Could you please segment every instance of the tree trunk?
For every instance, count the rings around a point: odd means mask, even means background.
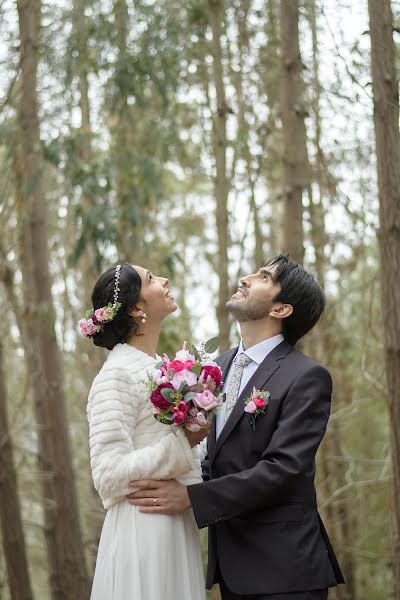
[[[302,64],[300,55],[298,21],[299,15],[298,0],[280,0],[281,60],[282,71],[281,84],[281,111],[283,134],[283,181],[284,209],[283,220],[284,238],[283,243],[284,249],[296,261],[302,264],[304,256],[303,228],[302,223],[303,216],[302,195],[309,181],[309,171],[305,124],[304,119],[306,113],[303,100],[301,73]]]
[[[280,107],[279,85],[281,69],[279,25],[279,4],[274,0],[268,0],[266,8],[267,13],[265,23],[266,44],[260,56],[260,66],[262,70],[262,84],[266,94],[266,104],[268,113],[263,134],[264,139],[260,143],[265,147],[259,166],[260,172],[264,175],[268,191],[267,201],[270,207],[268,221],[268,233],[265,237],[268,244],[268,250],[270,254],[277,254],[283,247],[282,215],[283,209],[283,202],[281,189],[282,183],[282,138],[281,129],[277,124]]]
[[[264,247],[264,239],[259,214],[259,209],[257,205],[255,188],[256,182],[256,175],[252,163],[252,157],[249,142],[249,125],[246,119],[246,114],[248,110],[248,104],[245,92],[243,78],[243,73],[245,70],[245,58],[244,54],[249,50],[249,34],[247,28],[248,13],[250,9],[250,0],[245,0],[240,7],[236,7],[236,17],[238,25],[239,35],[238,45],[239,57],[239,69],[233,73],[237,99],[238,109],[238,133],[237,137],[240,142],[240,150],[242,157],[246,164],[247,178],[250,196],[250,207],[253,218],[254,238],[254,250],[253,269],[257,270],[265,264]]]
[[[78,148],[78,158],[83,164],[85,168],[90,168],[93,159],[92,144],[93,135],[90,116],[91,112],[89,97],[88,62],[88,33],[89,25],[86,17],[82,12],[82,3],[78,0],[74,0],[73,13],[73,33],[77,40],[79,56],[76,62],[79,90],[79,107],[81,114],[80,136]],[[90,491],[89,506],[86,512],[86,524],[90,540],[87,546],[90,559],[90,572],[94,572],[98,548],[104,516],[100,498],[92,483],[92,476],[90,472]],[[78,287],[82,301],[82,305],[89,310],[93,283],[96,278],[96,254],[92,245],[87,243],[78,265],[81,275],[81,281]],[[89,359],[82,370],[83,379],[89,388],[95,376],[100,369],[105,359],[104,350],[93,345],[89,355]],[[91,209],[96,203],[96,197],[84,188],[81,199],[85,213],[89,214]],[[77,335],[76,348],[77,357],[87,350],[87,339]],[[86,417],[83,406],[82,418]]]
[[[313,94],[311,105],[314,121],[314,129],[315,163],[313,173],[318,193],[314,195],[311,183],[308,187],[311,239],[315,254],[314,266],[320,286],[325,292],[325,278],[327,263],[324,249],[328,241],[325,223],[325,208],[323,202],[324,194],[323,155],[321,143],[321,127],[320,104],[321,90],[319,72],[319,59],[317,31],[316,5],[315,0],[311,0],[309,14],[312,38],[312,90]],[[356,597],[355,590],[354,565],[352,553],[347,550],[351,545],[350,529],[351,519],[348,498],[344,496],[335,503],[327,503],[327,523],[331,524],[332,542],[337,551],[346,576],[346,585],[335,588],[332,592],[333,600],[350,600]],[[329,423],[321,453],[325,483],[324,496],[331,497],[336,489],[345,484],[344,461],[331,461],[330,456],[343,457],[341,422],[336,419]],[[328,307],[326,313],[319,323],[316,338],[309,338],[309,342],[313,347],[314,356],[324,364],[331,366],[336,343],[331,334],[335,327]],[[333,412],[341,407],[343,398],[350,395],[343,377],[335,377],[334,389],[347,391],[345,393],[335,392],[332,405]],[[345,368],[339,368],[335,365],[338,374],[345,373]]]
[[[395,62],[395,47],[393,39],[393,21],[390,0],[368,0],[370,25],[371,47],[371,59],[378,180],[380,228],[378,234],[381,262],[381,281],[383,316],[385,361],[390,419],[393,478],[392,512],[393,518],[393,559],[395,599],[400,600],[400,288],[398,284],[400,277],[400,159],[399,102]]]
[[[41,157],[36,85],[41,3],[37,0],[18,0],[21,64],[21,94],[18,114],[19,136],[19,151],[15,162],[17,196],[16,200],[19,230],[19,244],[25,312],[24,321],[30,343],[27,361],[31,374],[38,429],[40,468],[47,476],[42,478],[46,537],[50,572],[50,586],[53,599],[86,598],[89,593],[70,449],[66,420],[61,358],[55,335],[55,313],[52,301],[46,229],[46,208],[41,187],[43,161]]]
[[[228,144],[226,130],[226,126],[228,109],[225,94],[225,89],[223,77],[223,67],[221,42],[224,8],[224,0],[208,0],[208,13],[212,34],[212,40],[211,45],[213,61],[213,74],[216,96],[216,113],[213,119],[213,143],[215,163],[215,169],[214,188],[216,204],[216,220],[218,247],[218,253],[217,271],[219,278],[219,284],[217,314],[220,342],[219,351],[223,352],[230,348],[229,334],[229,316],[225,306],[229,296],[228,255],[229,236],[228,231],[228,214],[227,205],[229,189],[226,170],[226,152]]]
[[[7,417],[7,397],[2,346],[0,342],[0,516],[4,553],[7,566],[9,588],[12,600],[32,600],[33,596],[29,576],[27,558],[17,486],[17,477],[13,457],[13,453]]]

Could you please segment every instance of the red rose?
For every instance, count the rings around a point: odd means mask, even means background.
[[[150,401],[151,401],[153,405],[162,410],[167,410],[171,405],[164,397],[161,393],[161,389],[171,389],[175,391],[173,387],[170,383],[163,383],[158,386],[152,393],[150,397]]]
[[[173,370],[175,372],[179,372],[185,369],[186,369],[185,362],[178,360],[173,360],[169,365],[169,369]]]
[[[209,375],[214,382],[217,388],[221,385],[222,377],[222,373],[220,368],[216,366],[204,366],[202,369],[201,373],[203,373],[204,381],[206,381]]]
[[[253,397],[252,400],[256,407],[260,409],[265,408],[266,404],[265,400],[263,398],[259,397]]]
[[[184,362],[185,367],[183,367],[187,370],[189,370],[196,364],[193,361],[189,360],[188,360]]]

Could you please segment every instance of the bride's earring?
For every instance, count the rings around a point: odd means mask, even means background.
[[[143,313],[143,315],[141,321],[143,324],[146,323],[147,316],[146,313]]]

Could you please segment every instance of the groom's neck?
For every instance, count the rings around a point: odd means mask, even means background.
[[[244,347],[247,349],[253,346],[277,335],[281,333],[281,327],[280,323],[276,324],[261,319],[257,320],[247,321],[239,323]]]

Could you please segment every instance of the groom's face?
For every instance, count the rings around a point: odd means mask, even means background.
[[[262,268],[256,273],[245,276],[240,279],[240,285],[237,292],[231,296],[230,300],[226,304],[227,309],[232,313],[239,322],[262,319],[267,318],[270,312],[275,305],[274,299],[281,290],[280,286],[275,279],[275,269],[272,265]]]

